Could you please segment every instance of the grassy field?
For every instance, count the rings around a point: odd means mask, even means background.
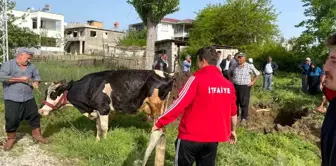
[[[125,115],[118,113],[111,114],[110,122],[110,126],[107,139],[100,142],[95,142],[95,122],[91,121],[80,114],[79,111],[73,108],[67,108],[51,114],[50,116],[42,118],[42,128],[45,136],[49,137],[52,143],[48,145],[41,145],[42,148],[52,152],[57,156],[61,158],[74,158],[79,159],[77,163],[73,163],[73,165],[97,165],[128,166],[139,165],[139,160],[142,160],[144,152],[146,148],[152,124],[146,122],[144,114],[130,115]],[[312,166],[320,165],[319,149],[315,144],[304,139],[292,133],[273,133],[265,135],[264,133],[250,131],[244,128],[238,128],[238,142],[236,145],[220,144],[217,157],[217,165],[222,166],[273,165]],[[261,78],[252,90],[251,106],[256,108],[264,106],[269,106],[284,111],[300,111],[303,107],[312,108],[319,104],[320,96],[312,97],[300,91],[300,79],[299,75],[293,74],[282,73],[275,77],[274,91],[272,93],[261,91]],[[72,67],[65,64],[43,63],[36,63],[44,81],[45,80],[52,81],[78,79],[84,75],[92,72],[107,69],[107,67],[91,68],[84,68]],[[167,166],[173,165],[174,157],[174,144],[177,133],[177,123],[167,126],[166,158],[165,162]],[[41,84],[40,91],[36,91],[36,100],[40,105],[46,86]],[[26,123],[20,126],[20,131],[30,131]],[[3,103],[0,103],[0,110],[1,117],[3,117]],[[153,165],[154,156],[151,156],[148,165]],[[4,123],[1,118],[0,123]]]

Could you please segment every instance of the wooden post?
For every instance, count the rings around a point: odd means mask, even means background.
[[[161,130],[164,134],[160,139],[157,144],[155,151],[156,151],[155,156],[155,162],[154,166],[164,166],[165,158],[165,149],[166,141],[165,132],[165,128],[162,128]],[[167,112],[168,101],[170,96],[170,92],[167,97],[164,101],[161,106],[160,115],[162,115],[166,110]],[[155,118],[153,127],[154,126],[158,119],[156,118]]]

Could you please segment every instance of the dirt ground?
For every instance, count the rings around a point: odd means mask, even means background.
[[[255,109],[253,111],[252,108],[249,112],[249,119],[247,125],[245,126],[248,130],[262,132],[265,134],[267,134],[275,132],[279,132],[288,133],[288,132],[295,133],[304,138],[314,143],[318,143],[320,141],[319,136],[320,138],[320,133],[322,122],[321,113],[307,110],[307,109],[300,111],[297,113],[287,113],[291,111],[283,113],[276,110],[267,110],[259,111]]]

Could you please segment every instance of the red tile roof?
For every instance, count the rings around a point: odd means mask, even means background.
[[[175,23],[183,22],[188,23],[192,23],[193,21],[193,19],[189,19],[181,20],[170,18],[164,18],[160,21],[166,22]]]

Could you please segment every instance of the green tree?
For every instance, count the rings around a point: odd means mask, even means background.
[[[156,27],[159,22],[167,15],[175,12],[179,10],[178,6],[179,4],[179,0],[127,0],[128,3],[133,5],[135,9],[144,23],[147,27],[148,32],[147,34],[146,61],[146,66],[149,70],[150,69],[154,60],[155,43],[156,37]]]
[[[143,29],[145,30],[137,31],[129,31],[125,37],[119,40],[118,45],[125,46],[137,46],[141,47],[146,46],[147,30],[148,29]]]
[[[8,12],[8,40],[9,54],[10,58],[13,54],[13,50],[18,47],[33,47],[38,48],[39,46],[40,41],[39,36],[27,28],[21,28],[14,24],[14,20],[15,21],[19,19],[25,19],[25,16],[21,17],[16,17],[10,12]],[[7,0],[8,8],[7,6],[8,10],[9,11],[13,10],[15,6],[15,2],[10,0]]]
[[[296,27],[304,27],[305,29],[301,35],[297,40],[295,47],[295,51],[299,54],[306,56],[310,56],[318,63],[323,63],[323,62],[327,55],[328,51],[323,42],[327,39],[327,37],[336,32],[336,7],[335,9],[336,4],[336,0],[301,0],[304,4],[303,7],[306,7],[304,14],[308,19],[303,21],[299,23]]]
[[[239,47],[248,45],[252,43],[263,43],[274,39],[279,33],[277,24],[275,23],[277,16],[270,0],[228,0],[226,4],[209,5],[204,9],[198,13],[197,17],[194,23],[194,27],[190,30],[190,44],[199,47],[215,44],[236,46]]]

